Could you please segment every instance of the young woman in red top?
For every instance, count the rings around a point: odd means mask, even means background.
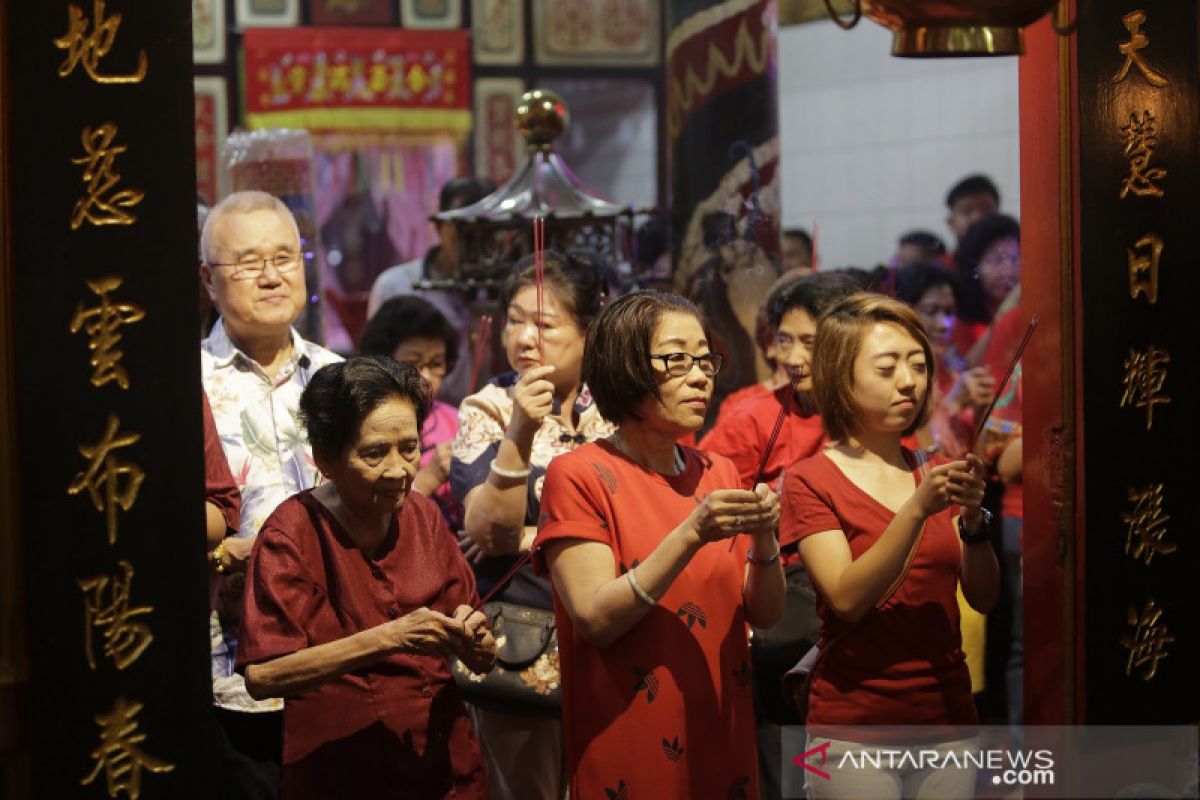
[[[644,292],[623,296],[604,309],[589,330],[584,356],[584,376],[602,415],[620,427],[610,438],[586,444],[551,461],[544,485],[536,557],[552,578],[561,658],[564,729],[571,799],[757,797],[757,764],[747,624],[769,628],[783,611],[784,583],[776,537],[778,498],[762,483],[754,491],[742,489],[731,461],[677,444],[681,434],[700,428],[707,410],[722,357],[712,353],[694,305],[675,295]],[[725,540],[742,532],[749,534],[731,547]]]
[[[960,580],[970,606],[987,612],[998,597],[999,570],[984,528],[982,466],[974,454],[961,461],[923,463],[900,442],[926,422],[936,361],[920,320],[903,302],[865,292],[839,302],[820,320],[814,347],[814,394],[831,444],[822,452],[789,468],[782,487],[781,542],[799,541],[800,552],[818,592],[824,651],[814,670],[807,718],[810,748],[829,742],[826,767],[831,779],[809,778],[811,797],[972,797],[973,770],[917,769],[900,762],[892,769],[837,769],[842,753],[884,736],[871,726],[922,726],[906,733],[925,748],[963,749],[971,737],[953,726],[973,726],[977,721],[960,638],[955,585]],[[904,580],[890,597],[888,591],[903,574]]]

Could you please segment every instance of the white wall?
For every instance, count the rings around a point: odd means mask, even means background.
[[[974,171],[989,174],[1000,188],[1003,212],[1019,216],[1017,61],[1016,57],[915,60],[890,56],[891,33],[865,19],[849,33],[826,21],[781,28],[778,39],[783,226],[818,227],[821,267],[870,266],[887,261],[900,234],[916,227],[937,232],[952,249],[955,241],[945,224],[944,194],[957,179]]]

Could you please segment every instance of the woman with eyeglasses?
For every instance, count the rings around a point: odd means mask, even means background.
[[[362,333],[360,351],[362,355],[379,355],[414,366],[428,385],[432,404],[421,431],[421,462],[413,483],[412,490],[435,500],[452,532],[461,531],[463,523],[463,509],[451,490],[449,479],[453,442],[458,426],[458,408],[437,399],[445,376],[454,369],[458,355],[458,333],[442,313],[428,301],[414,295],[404,295],[387,300],[368,322]]]
[[[609,435],[614,428],[599,415],[581,378],[585,333],[605,301],[607,287],[601,272],[588,259],[546,250],[540,315],[534,258],[530,255],[516,264],[500,296],[505,315],[501,336],[512,372],[500,375],[460,405],[458,434],[454,442],[451,481],[454,493],[465,505],[465,531],[482,552],[476,568],[481,594],[486,594],[533,543],[539,513],[543,478],[550,462],[584,443]],[[554,800],[565,797],[561,719],[545,717],[541,709],[512,699],[503,707],[474,708],[473,713],[487,760],[494,797],[521,800]],[[500,591],[495,600],[535,609],[552,610],[551,583],[526,564]],[[550,693],[559,685],[557,652],[551,652],[521,672],[521,679],[540,693]],[[501,665],[510,653],[502,644]]]
[[[621,297],[603,310],[590,329],[584,352],[584,376],[602,415],[619,427],[612,437],[583,446],[553,462],[547,473],[534,561],[553,581],[563,677],[564,730],[572,797],[758,797],[758,772],[747,625],[770,627],[783,611],[784,581],[776,535],[779,511],[777,496],[761,483],[753,490],[740,489],[737,470],[729,460],[678,444],[680,437],[702,426],[722,359],[712,352],[696,306],[677,295],[642,292]]]

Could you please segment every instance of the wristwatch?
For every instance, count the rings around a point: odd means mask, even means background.
[[[958,535],[963,542],[969,544],[976,544],[990,541],[990,532],[993,516],[987,508],[980,508],[981,518],[973,531],[968,531],[965,526],[963,516],[959,515],[957,519]]]

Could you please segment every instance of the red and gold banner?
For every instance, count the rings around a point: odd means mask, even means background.
[[[469,39],[465,30],[432,31],[290,28],[286,29],[246,29],[244,36],[245,66],[245,96],[248,125],[252,128],[281,126],[323,130],[378,130],[465,135],[471,125]]]

